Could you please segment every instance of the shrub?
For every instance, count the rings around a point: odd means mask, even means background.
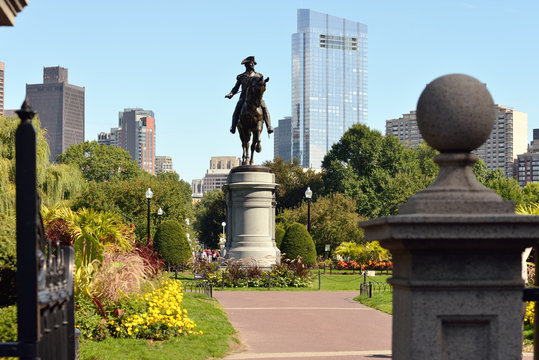
[[[292,223],[287,229],[281,244],[281,250],[287,259],[295,259],[299,256],[304,264],[308,266],[313,266],[316,262],[316,252],[314,242],[304,226],[304,225],[297,223]]]
[[[159,226],[155,235],[154,246],[159,255],[163,258],[168,265],[181,265],[186,263],[190,259],[192,255],[185,231],[178,221],[172,220],[167,220],[162,223]]]
[[[16,304],[8,307],[0,308],[0,342],[12,342],[17,341],[17,309]]]
[[[0,214],[0,306],[14,305],[16,302],[16,241],[15,218],[14,216],[8,216],[4,214]]]
[[[285,233],[286,232],[283,226],[279,224],[276,224],[275,229],[275,239],[277,248],[279,248],[280,249]]]

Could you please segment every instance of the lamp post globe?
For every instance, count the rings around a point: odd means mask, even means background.
[[[163,213],[163,211],[161,207],[160,207],[157,212],[158,218],[158,222],[160,225],[162,217]]]
[[[308,186],[305,192],[305,198],[307,199],[308,207],[308,221],[307,228],[310,235],[311,230],[310,221],[310,204],[313,192],[312,191],[310,188],[310,186]]]

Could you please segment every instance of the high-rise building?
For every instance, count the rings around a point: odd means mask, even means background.
[[[1,116],[5,115],[4,110],[4,105],[5,97],[4,99],[5,83],[5,64],[2,62],[0,62],[0,116]]]
[[[367,25],[307,9],[297,9],[297,33],[292,35],[292,99],[293,151],[292,156],[298,159],[302,167],[320,168],[323,158],[334,143],[338,142],[346,130],[354,124],[367,122],[368,110],[367,100],[368,90],[367,50],[368,36]]]
[[[111,131],[108,133],[104,132],[100,132],[98,135],[98,143],[102,145],[106,145],[123,148],[122,145],[122,129],[120,128],[111,128]]]
[[[211,157],[210,163],[210,167],[207,171],[203,179],[197,179],[192,181],[192,188],[193,194],[198,196],[217,189],[221,189],[226,183],[227,178],[232,168],[240,165],[240,158],[233,156],[222,156],[220,157]]]
[[[41,127],[46,129],[46,138],[49,144],[50,150],[50,161],[54,162],[59,154],[63,153],[72,145],[84,142],[85,128],[85,88],[73,85],[68,83],[68,68],[56,67],[45,67],[43,74],[43,84],[26,84],[26,95],[33,109],[38,113],[41,123]]]
[[[119,113],[119,117],[120,139],[121,147],[129,152],[133,160],[135,160],[140,167],[151,174],[155,175],[155,120],[153,111],[136,108],[126,108],[124,111]]]
[[[398,138],[405,146],[410,147],[415,147],[419,145],[422,140],[417,124],[416,111],[412,111],[408,114],[404,114],[401,118],[396,119],[386,120],[386,135],[392,135]]]
[[[502,169],[507,177],[517,177],[514,168],[514,162],[518,154],[526,153],[527,147],[527,114],[501,105],[495,105],[495,110],[496,114],[492,132],[486,142],[477,149],[472,152],[479,156],[486,163],[488,170]],[[418,130],[415,110],[408,114],[404,114],[402,118],[389,120],[386,121],[386,135],[392,135],[398,138],[405,145],[416,146],[423,140]]]
[[[527,150],[527,114],[501,105],[496,105],[496,116],[492,132],[486,142],[477,149],[472,152],[484,160],[489,170],[500,169],[504,170],[506,177],[516,177],[517,175],[514,169],[514,162],[518,154],[524,154]]]
[[[173,164],[172,157],[170,156],[156,156],[155,161],[155,174],[157,175],[163,173],[167,173],[176,172],[173,168]]]
[[[531,143],[530,144],[528,152],[533,153],[539,153],[539,129],[533,129],[533,139]]]
[[[515,162],[517,174],[517,179],[521,187],[525,186],[531,182],[539,183],[539,153],[531,153],[526,153],[517,155],[517,159]]]
[[[292,160],[292,117],[288,116],[282,119],[278,120],[278,126],[274,130],[274,158],[278,157],[282,158],[284,162]]]

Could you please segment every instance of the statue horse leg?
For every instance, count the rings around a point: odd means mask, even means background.
[[[242,144],[242,148],[243,152],[242,157],[242,165],[247,165],[249,158],[249,152],[248,154],[249,149],[250,135],[250,131],[244,127],[239,125],[238,130],[239,128],[239,133]]]

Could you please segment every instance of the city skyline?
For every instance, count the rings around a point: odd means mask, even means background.
[[[534,46],[539,27],[533,16],[539,11],[537,3],[507,4],[501,1],[402,2],[394,1],[382,4],[339,1],[328,2],[302,0],[246,5],[238,0],[225,3],[214,1],[197,4],[172,3],[159,7],[140,1],[121,3],[96,2],[76,4],[66,1],[51,3],[32,2],[18,15],[15,28],[0,28],[4,52],[0,58],[5,64],[5,109],[18,109],[24,99],[25,85],[40,82],[43,67],[58,66],[70,68],[70,82],[86,88],[86,140],[97,140],[97,134],[110,128],[116,121],[118,112],[127,107],[152,108],[159,123],[155,153],[172,156],[177,171],[186,182],[205,176],[207,160],[214,156],[240,156],[241,148],[238,136],[227,133],[235,103],[223,98],[234,84],[236,75],[242,71],[241,59],[254,54],[258,63],[255,70],[271,78],[264,98],[274,120],[292,115],[291,92],[291,35],[296,32],[297,9],[306,8],[363,23],[369,27],[369,114],[367,125],[384,133],[386,120],[396,118],[413,109],[424,86],[435,78],[448,73],[467,73],[487,84],[495,102],[528,114],[528,142],[539,117],[538,89],[539,75],[534,69],[539,50]],[[273,159],[273,139],[263,134],[261,153],[254,158],[257,164]],[[515,51],[526,56],[515,56]]]

